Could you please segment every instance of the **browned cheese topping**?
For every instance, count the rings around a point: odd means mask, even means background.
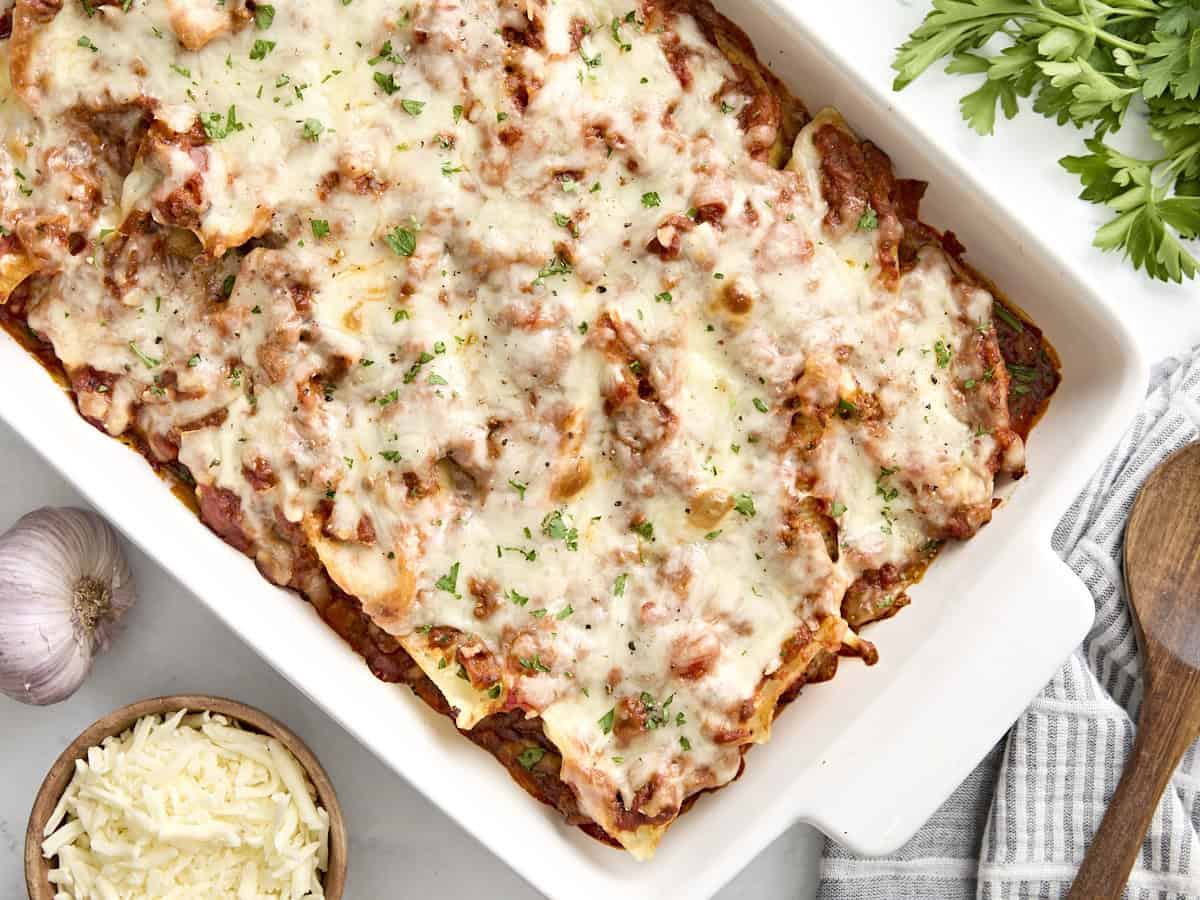
[[[992,298],[916,224],[912,185],[894,180],[888,159],[827,110],[810,119],[758,65],[745,39],[706,5],[633,0],[318,0],[270,5],[223,0],[8,0],[0,43],[0,296],[52,347],[68,373],[82,414],[112,435],[139,434],[154,459],[183,466],[194,480],[204,520],[273,581],[326,601],[332,588],[359,599],[377,639],[401,645],[439,689],[464,730],[501,711],[539,719],[581,812],[639,857],[647,857],[688,796],[735,778],[746,746],[767,739],[777,699],[811,667],[841,652],[873,657],[854,629],[895,610],[942,540],[969,538],[991,515],[995,473],[1022,470],[1023,444],[1009,424],[1009,375],[997,345]]]

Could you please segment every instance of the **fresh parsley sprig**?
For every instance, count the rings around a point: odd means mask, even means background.
[[[1033,111],[1093,133],[1085,141],[1087,154],[1063,157],[1059,163],[1082,180],[1081,198],[1108,207],[1117,215],[1097,232],[1094,244],[1104,250],[1119,250],[1152,278],[1179,283],[1200,273],[1200,260],[1183,242],[1200,236],[1200,4],[1191,0],[934,0],[933,9],[897,52],[895,90],[901,90],[937,61],[949,57],[948,73],[985,76],[984,83],[959,101],[964,119],[981,135],[993,133],[998,109],[1009,119],[1018,114],[1020,98],[1033,98]],[[1106,143],[1106,135],[1120,129],[1132,104],[1145,105],[1150,132],[1163,154],[1145,160],[1120,153]]]

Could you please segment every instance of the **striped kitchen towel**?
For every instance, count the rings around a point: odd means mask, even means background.
[[[1200,438],[1200,350],[1157,367],[1147,401],[1127,433],[1059,523],[1052,544],[1088,587],[1096,603],[1097,618],[1087,638],[995,749],[907,845],[890,857],[856,858],[832,841],[825,843],[818,900],[911,900],[1063,898],[1113,792],[1132,744],[1140,695],[1140,662],[1120,567],[1123,529],[1143,479],[1171,452]],[[1200,891],[1200,748],[1192,746],[1160,803],[1124,896],[1130,900],[1198,900]]]

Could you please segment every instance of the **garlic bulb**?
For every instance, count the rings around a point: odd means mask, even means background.
[[[48,705],[66,699],[78,688],[90,670],[95,653],[107,647],[117,621],[136,599],[131,574],[113,530],[94,512],[70,508],[44,508],[27,514],[0,538],[0,693],[27,704]]]

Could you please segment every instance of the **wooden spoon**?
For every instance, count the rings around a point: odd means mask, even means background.
[[[1200,442],[1177,451],[1148,477],[1136,501],[1126,531],[1124,553],[1125,579],[1143,659],[1144,692],[1134,746],[1120,782],[1070,891],[1069,900],[1102,900],[1120,897],[1162,794],[1183,754],[1200,734]]]

